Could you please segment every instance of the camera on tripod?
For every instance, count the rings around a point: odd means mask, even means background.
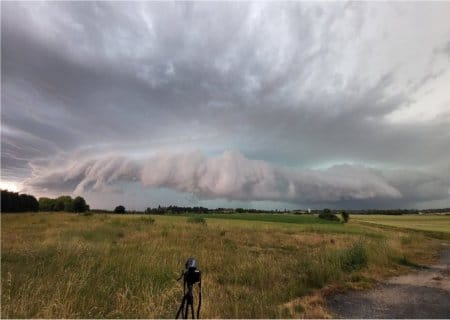
[[[190,258],[186,261],[185,266],[185,270],[183,274],[184,281],[188,284],[186,285],[192,285],[196,283],[201,281],[201,271],[197,269],[197,263],[195,259],[194,258]]]
[[[201,318],[200,317],[201,299],[201,271],[198,269],[196,260],[193,258],[188,258],[185,264],[185,270],[183,271],[181,277],[177,280],[181,280],[183,277],[183,287],[184,295],[182,299],[181,304],[178,310],[175,318],[178,319],[181,314],[184,319],[188,319],[188,313],[189,307],[191,310],[191,318],[194,319],[195,318],[194,311],[194,305],[193,288],[194,284],[198,283],[198,296],[197,319]]]

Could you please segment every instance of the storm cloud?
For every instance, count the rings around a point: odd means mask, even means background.
[[[238,152],[227,151],[220,155],[208,158],[198,150],[182,153],[158,153],[149,158],[131,160],[124,157],[111,155],[101,159],[88,159],[84,161],[66,161],[66,166],[57,166],[55,169],[27,180],[25,184],[33,189],[46,188],[50,192],[65,190],[81,195],[93,191],[121,192],[118,182],[140,182],[143,188],[167,188],[186,193],[190,193],[201,199],[213,199],[220,198],[230,200],[251,201],[260,200],[315,204],[320,203],[340,203],[354,200],[363,201],[389,201],[427,199],[440,199],[447,196],[449,182],[439,177],[419,172],[389,171],[388,173],[358,165],[336,165],[324,170],[296,169],[285,167],[273,166],[264,161],[248,159]]]
[[[39,195],[68,193],[81,194],[122,192],[125,203],[130,182],[144,189],[166,188],[196,195],[200,200],[219,199],[250,201],[268,200],[294,204],[329,203],[356,206],[415,206],[432,201],[449,199],[450,126],[450,57],[448,53],[450,34],[450,3],[241,3],[65,2],[1,2],[2,61],[1,134],[2,180],[15,182]],[[114,207],[93,197],[89,201],[95,206]]]

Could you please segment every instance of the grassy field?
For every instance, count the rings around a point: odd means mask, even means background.
[[[450,216],[440,215],[397,215],[392,216],[384,215],[354,215],[353,219],[360,222],[369,223],[384,226],[392,227],[397,229],[425,231],[426,234],[440,238],[450,240]]]
[[[326,291],[350,288],[366,288],[386,276],[408,271],[414,266],[434,261],[441,242],[428,234],[384,228],[358,217],[345,224],[323,221],[313,216],[291,215],[223,215],[181,216],[91,215],[36,213],[36,214],[2,214],[1,289],[1,318],[174,318],[182,296],[182,283],[176,281],[187,258],[194,255],[203,273],[203,302],[201,316],[205,318],[255,318],[326,317],[320,298]],[[435,224],[449,223],[450,217],[445,217]]]

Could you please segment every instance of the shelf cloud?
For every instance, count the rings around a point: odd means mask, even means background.
[[[120,191],[120,182],[137,182],[146,188],[167,188],[186,193],[191,193],[200,199],[221,199],[247,201],[285,201],[297,203],[337,203],[354,200],[363,201],[391,201],[408,199],[439,199],[447,197],[447,181],[435,176],[423,173],[395,171],[387,174],[375,169],[358,165],[337,165],[321,170],[300,169],[271,165],[265,161],[248,159],[238,152],[227,151],[217,156],[207,157],[199,151],[191,151],[183,153],[164,152],[156,154],[148,158],[137,160],[132,160],[119,156],[111,156],[101,159],[91,159],[83,161],[70,161],[54,170],[44,172],[26,181],[25,185],[30,188],[45,189],[52,191],[64,190],[71,193],[84,194],[93,191]]]

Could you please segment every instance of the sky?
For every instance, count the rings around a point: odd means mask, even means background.
[[[40,196],[82,195],[93,208],[111,209],[120,204],[130,209],[172,205],[269,209],[324,208],[419,208],[450,207],[450,2],[85,2],[15,2],[1,2],[1,187]]]

